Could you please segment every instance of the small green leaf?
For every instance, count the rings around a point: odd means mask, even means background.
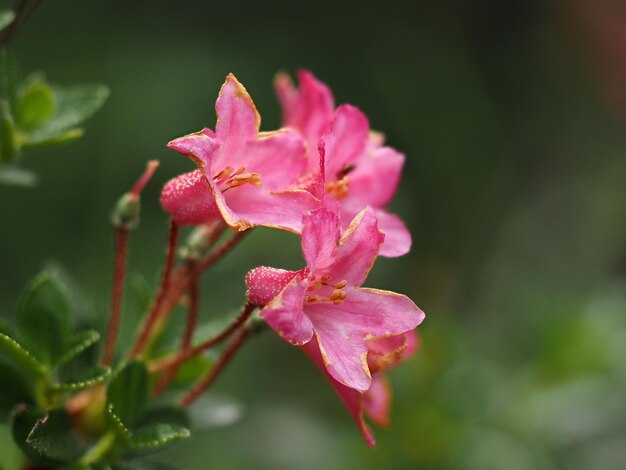
[[[57,106],[56,112],[48,122],[44,126],[30,134],[28,141],[31,146],[51,139],[79,125],[96,112],[105,102],[109,94],[109,88],[103,85],[77,85],[72,87],[62,88],[54,88]]]
[[[214,364],[214,359],[203,355],[199,355],[186,361],[180,366],[172,383],[172,387],[186,387],[195,382],[207,374]]]
[[[0,11],[0,31],[7,27],[10,23],[14,20],[15,16],[14,12],[10,10],[2,10],[4,11]]]
[[[0,162],[6,162],[15,160],[19,154],[20,146],[18,140],[18,132],[13,118],[10,113],[6,102],[0,102]]]
[[[0,185],[15,186],[30,188],[36,185],[38,180],[37,176],[33,172],[11,165],[0,166]]]
[[[42,362],[47,365],[53,365],[65,354],[69,336],[71,307],[69,293],[54,272],[43,272],[34,278],[27,287],[20,299],[17,312],[17,332],[28,349]]]
[[[159,424],[169,424],[176,425],[188,428],[190,424],[190,420],[186,412],[182,407],[173,405],[158,405],[145,412],[138,423],[138,427],[144,427]]]
[[[150,384],[148,371],[144,363],[140,361],[131,361],[124,366],[120,371],[116,373],[109,384],[107,392],[107,401],[108,405],[112,406],[115,414],[127,428],[132,429],[149,400],[150,392]]]
[[[133,450],[137,450],[154,449],[162,447],[166,445],[189,437],[190,433],[189,429],[178,425],[158,424],[142,428],[133,433],[128,443],[128,447]]]
[[[53,90],[49,85],[42,81],[37,80],[29,83],[22,88],[19,93],[16,114],[17,120],[17,124],[21,129],[32,130],[42,126],[46,122],[54,115],[56,107],[55,96]]]
[[[62,356],[58,359],[57,364],[61,365],[69,361],[84,351],[100,339],[100,335],[97,331],[91,330],[85,330],[77,333],[67,342],[65,351]]]
[[[37,421],[26,439],[26,445],[30,447],[44,457],[55,461],[64,462],[71,462],[78,458],[85,452],[86,448],[80,437],[74,430],[71,418],[66,410],[61,408],[52,410],[46,413],[45,416]]]
[[[81,128],[73,128],[56,135],[46,140],[40,140],[33,142],[29,139],[22,146],[23,149],[27,149],[42,148],[54,146],[61,145],[72,142],[80,138],[84,135],[84,130]]]
[[[16,341],[12,338],[4,334],[0,333],[0,351],[4,352],[6,356],[10,357],[13,361],[24,368],[28,372],[36,377],[42,377],[46,375],[48,371],[46,366],[39,362],[32,354]]]
[[[75,391],[90,387],[98,383],[103,382],[110,374],[112,370],[108,367],[99,366],[91,370],[84,372],[79,375],[61,383],[55,383],[49,386],[51,391],[58,392]]]
[[[126,426],[115,412],[113,405],[109,404],[106,411],[109,421],[112,425],[114,429],[116,434],[126,440],[130,438],[131,434],[130,430]]]
[[[13,364],[0,360],[0,377],[2,381],[2,385],[0,388],[0,421],[4,421],[11,410],[18,404],[33,403],[30,387],[22,372]]]
[[[44,418],[46,414],[45,411],[35,406],[22,405],[17,408],[12,416],[11,425],[11,429],[14,441],[26,455],[28,457],[40,463],[53,463],[39,452],[27,444],[28,437],[38,421]]]

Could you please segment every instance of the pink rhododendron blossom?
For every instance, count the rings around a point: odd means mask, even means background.
[[[361,393],[338,382],[327,371],[318,345],[311,341],[301,348],[307,355],[323,372],[331,385],[356,423],[366,443],[372,448],[375,444],[373,433],[365,421],[365,416],[378,426],[387,427],[390,422],[390,412],[392,396],[391,387],[383,372],[393,367],[410,357],[415,352],[417,345],[417,336],[414,330],[403,334],[379,340],[366,341],[368,349],[367,358],[372,375],[372,382],[370,387],[366,392]]]
[[[325,169],[324,173],[325,191],[327,197],[340,203],[342,226],[346,228],[355,215],[368,206],[374,209],[381,229],[387,236],[379,254],[390,257],[401,256],[410,250],[411,236],[405,225],[397,215],[388,212],[384,209],[391,201],[397,190],[405,157],[393,148],[383,146],[384,135],[370,131],[368,118],[357,108],[349,105],[342,105],[335,109],[332,94],[327,86],[320,82],[309,71],[298,72],[299,88],[295,88],[287,75],[278,75],[275,86],[283,112],[283,124],[299,130],[306,139],[309,160],[308,169],[311,173],[317,171],[319,155],[318,148],[325,154]]]
[[[256,225],[262,225],[300,232],[302,212],[319,206],[319,201],[306,190],[292,187],[293,182],[301,175],[307,164],[304,141],[298,132],[286,128],[272,132],[259,132],[261,118],[246,90],[231,73],[223,85],[216,103],[217,122],[215,131],[205,129],[171,141],[167,146],[189,157],[197,164],[202,178],[195,172],[181,176],[166,185],[161,198],[163,206],[180,223],[195,223],[211,221],[217,211],[229,226],[237,230],[244,230]],[[202,190],[202,184],[206,189],[206,195]]]
[[[252,271],[247,278],[250,302],[266,304],[260,315],[282,338],[295,345],[305,345],[313,339],[320,351],[326,370],[337,381],[347,387],[363,392],[369,389],[372,381],[370,366],[368,362],[368,342],[401,334],[414,329],[424,318],[423,312],[406,296],[387,291],[361,287],[376,258],[384,237],[378,226],[372,209],[365,209],[357,215],[345,232],[341,233],[339,216],[324,207],[306,213],[303,218],[302,246],[307,268],[297,272],[264,268]]]

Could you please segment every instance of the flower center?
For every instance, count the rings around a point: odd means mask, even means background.
[[[347,196],[348,192],[348,182],[346,176],[336,181],[327,182],[326,184],[325,191],[328,196],[333,198],[337,200],[340,200]]]
[[[328,275],[323,275],[318,279],[314,274],[307,289],[308,292],[314,292],[318,290],[319,294],[309,294],[305,295],[305,301],[309,303],[324,302],[331,302],[336,305],[343,303],[348,294],[343,289],[347,284],[347,280],[342,280],[336,283],[331,283],[332,277]]]
[[[261,187],[261,176],[259,173],[249,172],[245,172],[246,168],[244,165],[235,171],[231,166],[227,166],[213,177],[215,183],[219,186],[223,193],[229,190],[229,189],[241,186],[245,184],[250,184],[257,187]]]

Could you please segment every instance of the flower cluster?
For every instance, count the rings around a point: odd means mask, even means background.
[[[394,257],[408,253],[411,243],[411,236],[400,217],[385,210],[397,190],[405,156],[385,144],[382,134],[370,130],[368,119],[358,108],[346,104],[336,107],[330,90],[309,72],[301,70],[297,89],[286,75],[277,76],[275,87],[283,112],[283,128],[269,132],[260,132],[260,116],[248,92],[232,74],[227,77],[216,102],[217,121],[214,130],[206,128],[171,141],[167,146],[192,159],[198,170],[178,176],[166,184],[161,194],[161,204],[177,225],[201,225],[222,221],[234,230],[243,231],[255,226],[268,226],[300,234],[306,267],[297,272],[261,266],[249,272],[246,278],[249,302],[261,308],[261,316],[280,337],[303,350],[324,373],[356,421],[367,443],[374,446],[374,439],[363,418],[364,413],[375,423],[384,425],[388,422],[389,389],[383,372],[412,354],[418,344],[414,331],[424,318],[423,312],[406,296],[387,291],[361,287],[378,255]]]

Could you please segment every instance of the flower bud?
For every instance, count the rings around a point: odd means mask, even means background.
[[[247,293],[247,297],[250,302],[255,305],[264,306],[272,300],[298,275],[305,275],[305,270],[293,271],[262,266],[255,268],[248,272],[245,281],[248,288]]]

